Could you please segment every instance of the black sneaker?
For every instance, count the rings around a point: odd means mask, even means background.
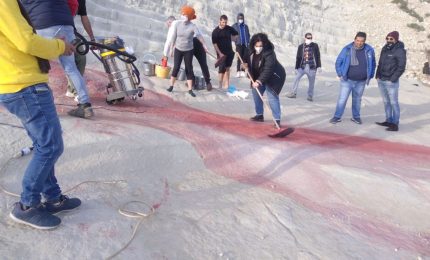
[[[384,122],[376,122],[374,123],[380,126],[388,127],[392,125],[392,123],[390,123],[386,121]]]
[[[62,195],[61,195],[59,199],[55,201],[48,202],[48,201],[44,203],[44,205],[46,209],[46,211],[52,214],[56,214],[60,212],[69,211],[74,209],[80,206],[81,204],[81,200],[77,198],[69,198],[68,196]]]
[[[46,230],[52,229],[58,227],[61,223],[61,219],[55,216],[48,212],[42,204],[36,207],[28,207],[23,206],[20,202],[16,202],[13,209],[10,213],[10,218],[16,222],[30,226],[37,229]]]
[[[387,129],[386,127],[386,131],[398,131],[399,130],[398,125],[394,124],[391,124]]]
[[[173,86],[170,86],[167,90],[168,92],[172,92],[173,90]]]
[[[264,122],[264,116],[262,115],[255,115],[255,116],[250,118],[251,121],[262,122]]]
[[[78,104],[76,109],[71,109],[73,110],[68,111],[68,115],[87,119],[92,117],[93,115],[94,117],[94,113],[93,111],[90,103],[86,103],[82,104]]]
[[[307,99],[308,101],[312,102],[313,101],[313,97],[312,96],[308,96]]]
[[[362,120],[359,118],[351,118],[351,121],[357,124],[362,124]]]
[[[332,117],[334,118],[331,118],[329,122],[333,124],[335,124],[341,122],[341,118],[336,117]]]
[[[192,97],[196,97],[195,93],[191,90],[188,91],[188,92]]]

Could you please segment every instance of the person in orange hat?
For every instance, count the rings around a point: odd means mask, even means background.
[[[194,53],[194,49],[193,38],[196,37],[203,46],[204,52],[208,51],[206,44],[198,27],[190,21],[196,19],[195,10],[189,6],[183,6],[181,10],[181,20],[172,21],[168,34],[164,49],[163,58],[167,58],[168,55],[172,56],[172,52],[173,46],[175,46],[173,51],[174,63],[171,79],[171,84],[167,91],[172,92],[183,59],[184,60],[188,87],[188,92],[192,97],[196,96],[192,89],[192,84],[194,77],[192,62]]]
[[[206,85],[207,90],[210,91],[212,90],[212,86],[211,81],[209,69],[207,62],[207,55],[205,50],[202,44],[197,37],[194,37],[193,40],[194,49],[193,50],[194,56],[197,60],[200,66]],[[169,16],[166,21],[166,26],[170,29],[172,24],[176,19],[174,16]],[[166,54],[164,54],[163,60],[167,61],[167,54],[168,50],[170,46],[165,46],[165,52]],[[193,86],[194,88],[197,84],[195,78],[194,77]]]

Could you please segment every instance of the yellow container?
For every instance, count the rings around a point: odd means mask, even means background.
[[[170,73],[171,68],[169,67],[164,67],[162,66],[157,64],[155,68],[155,74],[157,77],[165,79],[168,78],[168,77]]]

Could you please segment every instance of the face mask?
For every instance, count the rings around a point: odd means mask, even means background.
[[[185,15],[181,15],[181,20],[186,21],[188,21],[188,17]]]
[[[305,39],[305,44],[308,45],[313,42],[312,41],[311,39],[310,39]]]
[[[260,54],[262,52],[263,48],[264,47],[255,47],[256,54]]]
[[[243,19],[239,19],[238,21],[241,25],[244,21]]]

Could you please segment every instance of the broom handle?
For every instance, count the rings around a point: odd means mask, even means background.
[[[271,111],[270,107],[267,104],[263,98],[263,97],[260,92],[258,88],[255,88],[255,89],[257,92],[263,103],[266,108],[267,109]],[[252,83],[256,83],[255,82],[250,74],[248,69],[246,69],[246,72]],[[281,129],[275,118],[272,117],[272,121],[273,120],[275,124],[277,129],[279,130]],[[244,63],[239,53],[237,51],[236,54],[240,60],[242,64]]]
[[[216,60],[217,60],[217,57],[211,53],[209,52],[207,52],[207,54]]]

